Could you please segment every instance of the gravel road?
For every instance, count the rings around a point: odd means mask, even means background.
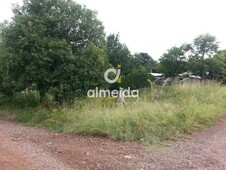
[[[168,170],[195,169],[226,170],[226,118],[224,118],[217,126],[199,133],[192,134],[190,139],[185,141],[171,142],[166,142],[167,146],[163,145],[155,146],[153,147],[140,145],[135,143],[123,143],[117,142],[101,137],[92,137],[74,136],[50,132],[46,130],[28,127],[26,127],[18,123],[10,121],[0,120],[0,170],[47,170],[92,169],[123,169],[121,170],[132,169],[144,170],[147,169],[161,169]]]

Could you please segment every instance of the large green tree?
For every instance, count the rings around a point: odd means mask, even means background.
[[[189,60],[191,71],[198,74],[202,77],[204,76],[205,72],[206,70],[207,72],[207,67],[204,60],[207,58],[211,58],[212,57],[218,53],[219,44],[216,39],[217,38],[209,34],[202,34],[204,35],[200,35],[194,39],[193,44],[192,54],[190,57],[190,62]]]
[[[132,57],[128,48],[126,45],[121,43],[119,39],[119,34],[110,34],[107,38],[107,53],[109,61],[110,64],[115,67],[119,64],[121,64],[123,69],[123,74],[127,74],[130,70],[130,64]]]
[[[150,76],[147,74],[155,67],[156,63],[147,53],[138,53],[134,55],[131,55],[130,51],[126,45],[121,43],[119,38],[119,34],[110,34],[107,38],[107,52],[109,63],[114,67],[115,67],[119,64],[121,64],[122,68],[121,75],[122,73],[122,84],[118,84],[116,83],[111,85],[110,88],[113,89],[117,89],[121,86],[125,88],[130,87],[135,89],[140,88],[142,88],[148,86],[147,80]]]
[[[226,78],[226,50],[222,50],[224,51],[221,51],[216,55],[214,57],[205,59],[205,64],[207,68],[208,76],[210,76],[212,80],[213,79],[220,80],[224,79],[225,76]]]
[[[157,64],[155,60],[147,53],[142,53],[144,52],[136,54],[134,55],[133,64],[132,62],[133,66],[132,64],[131,67],[138,66],[138,67],[142,66],[146,68],[149,72],[152,72],[155,68]]]
[[[158,66],[158,70],[163,73],[167,76],[174,76],[187,70],[187,60],[186,53],[191,49],[190,44],[185,44],[178,47],[173,47],[166,52],[168,53],[164,53],[162,57],[160,58],[160,62]]]
[[[98,75],[95,79],[100,79],[99,75],[93,73],[102,71],[100,67],[92,67],[89,65],[97,65],[94,63],[105,64],[104,62],[99,62],[99,59],[95,60],[92,60],[93,64],[87,64],[81,65],[80,62],[91,62],[86,54],[87,49],[96,51],[96,49],[101,49],[105,48],[105,39],[104,28],[96,16],[96,12],[90,10],[70,0],[24,0],[24,4],[21,6],[17,6],[13,9],[14,13],[13,21],[3,29],[2,34],[3,47],[8,55],[5,57],[9,79],[12,83],[13,90],[19,91],[32,84],[35,85],[41,96],[41,101],[43,100],[47,91],[54,88],[58,97],[61,91],[66,88],[73,92],[79,88],[84,88],[80,86],[81,81],[86,84],[90,81],[89,76],[93,79],[93,75]],[[80,72],[87,72],[85,80],[80,74]],[[4,74],[2,80],[6,79]],[[100,55],[101,58],[106,55]],[[99,58],[96,54],[95,58]],[[2,85],[6,82],[2,81]],[[84,89],[80,89],[80,91],[84,91]],[[93,70],[92,73],[88,70]],[[91,44],[92,48],[89,48]]]

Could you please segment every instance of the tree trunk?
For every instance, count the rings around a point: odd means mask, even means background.
[[[43,103],[45,99],[45,92],[46,91],[42,90],[39,92],[40,98],[40,103]]]

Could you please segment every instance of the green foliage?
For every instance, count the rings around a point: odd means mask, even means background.
[[[209,58],[205,60],[205,63],[208,68],[209,75],[213,77],[215,76],[213,75],[218,75],[226,73],[225,72],[225,65],[222,61],[217,58],[219,57],[212,57],[214,58]]]
[[[82,68],[79,71],[80,87],[78,87],[84,91],[85,94],[89,89],[93,89],[96,87],[102,87],[106,86],[106,85],[103,78],[104,72],[106,71],[108,64],[107,56],[104,49],[101,49],[97,47],[93,44],[91,44],[85,48],[84,49],[78,56],[79,56],[78,61],[80,61],[77,65],[78,68]]]
[[[128,105],[123,108],[110,104],[117,102],[112,99],[106,99],[96,100],[86,99],[74,102],[74,107],[70,106],[61,107],[57,109],[44,109],[40,107],[33,108],[24,106],[15,102],[11,103],[10,100],[16,101],[20,98],[24,98],[24,94],[19,93],[17,97],[0,97],[1,113],[11,113],[10,115],[7,114],[3,116],[12,117],[12,113],[17,114],[16,115],[16,120],[35,126],[47,128],[54,131],[63,132],[67,132],[76,134],[91,135],[103,135],[115,140],[126,141],[134,141],[147,143],[151,143],[166,140],[172,140],[180,138],[195,131],[214,125],[224,114],[226,107],[225,101],[226,95],[226,91],[225,86],[221,86],[217,84],[211,83],[210,84],[188,85],[182,85],[175,87],[169,86],[160,91],[158,89],[148,90],[138,99],[126,100],[127,104]],[[26,98],[37,102],[36,98],[28,97]]]
[[[80,113],[74,112],[77,118],[73,120],[65,127],[65,131],[77,134],[94,135],[102,135],[107,136],[115,140],[126,141],[135,141],[149,143],[165,140],[171,140],[179,138],[190,133],[215,124],[223,114],[226,107],[224,100],[226,96],[226,88],[213,84],[208,84],[210,85],[179,86],[175,88],[171,87],[168,91],[159,93],[157,97],[154,91],[152,95],[149,95],[150,91],[145,93],[147,96],[139,100],[128,102],[126,108],[101,108],[95,105],[94,103],[81,110]]]
[[[205,35],[200,35],[194,39],[193,45],[193,49],[194,57],[201,60],[204,60],[205,57],[211,57],[217,54],[219,46],[219,42],[217,42],[216,37],[213,36],[209,34],[203,34]]]
[[[225,64],[224,59],[225,53],[223,52],[219,52],[218,50],[219,46],[217,41],[215,37],[209,34],[203,34],[205,35],[200,35],[194,39],[193,43],[191,44],[184,44],[179,47],[174,47],[172,48],[159,59],[159,63],[157,67],[157,71],[163,73],[167,76],[171,77],[184,72],[187,71],[191,71],[191,72],[196,75],[200,75],[203,79],[206,75],[207,77],[206,72],[209,72],[209,78],[214,79],[225,74]]]
[[[203,34],[205,35],[200,35],[194,39],[193,44],[192,50],[192,54],[190,57],[190,62],[189,66],[190,71],[198,73],[202,78],[207,70],[208,72],[208,66],[205,65],[205,58],[210,57],[208,58],[212,57],[218,53],[219,44],[214,36],[213,36],[209,34]]]
[[[9,96],[7,95],[2,95],[1,97],[0,106],[3,108],[8,106],[11,105],[12,109],[16,109],[33,108],[37,108],[35,107],[39,106],[39,96],[38,92],[34,91],[32,92],[28,92],[30,93],[25,92],[21,92],[15,93],[14,94]]]
[[[120,43],[119,39],[119,35],[118,34],[116,35],[112,34],[107,37],[107,53],[110,65],[111,64],[115,67],[119,64],[121,64],[123,67],[124,72],[129,72],[127,71],[131,69],[128,66],[129,61],[128,61],[130,57],[130,52],[125,44]]]
[[[219,52],[215,57],[218,61],[219,63],[220,61],[220,65],[221,65],[219,69],[223,70],[222,71],[221,73],[225,75],[226,75],[226,50],[223,50]]]
[[[186,56],[185,56],[188,51],[187,45],[183,45],[179,47],[174,47],[168,50],[168,52],[164,54],[163,55],[160,59],[160,64],[159,62],[158,70],[166,75],[171,77],[181,73],[185,72],[187,68],[186,69],[187,60]]]
[[[141,66],[146,68],[149,72],[154,70],[156,66],[157,63],[156,62],[148,53],[138,53],[140,54],[135,54],[133,60],[131,67],[133,68],[137,68]]]
[[[122,86],[126,88],[129,87],[132,89],[136,89],[148,87],[149,84],[148,83],[147,79],[150,79],[149,71],[144,67],[139,67],[141,68],[134,69],[128,74],[127,75],[123,77],[123,81]]]
[[[5,50],[1,54],[1,87],[3,93],[12,93],[23,90],[28,87],[34,85],[40,94],[40,101],[44,100],[47,92],[51,91],[54,95],[57,102],[61,103],[73,99],[78,95],[82,95],[85,89],[79,85],[88,83],[90,77],[94,78],[100,82],[101,77],[96,73],[101,73],[103,65],[107,62],[105,51],[105,36],[102,24],[96,17],[96,13],[72,1],[60,0],[54,0],[48,1],[42,0],[38,1],[30,0],[25,0],[23,5],[15,7],[13,20],[10,24],[2,26],[2,38],[1,49]],[[90,55],[95,54],[96,59],[99,54],[101,59],[94,60],[92,64],[100,66],[94,69],[85,80],[78,72],[80,71],[84,73],[91,68],[84,67],[85,63],[91,62],[87,56],[82,56],[84,52],[88,49],[91,43],[93,47],[88,50],[95,50],[89,53]],[[76,90],[80,90],[80,93],[76,93]]]
[[[142,71],[141,67],[145,67],[148,71],[153,69],[155,62],[147,53],[142,53],[132,56],[127,46],[119,41],[119,35],[110,34],[105,40],[104,28],[96,16],[96,12],[90,10],[72,1],[60,0],[52,0],[48,1],[42,0],[38,1],[30,0],[25,0],[23,6],[15,6],[13,10],[14,14],[13,21],[9,23],[7,22],[1,24],[0,31],[1,35],[0,52],[0,92],[9,95],[29,89],[35,89],[39,92],[40,102],[46,101],[46,94],[51,93],[54,97],[55,102],[61,104],[65,102],[73,102],[74,98],[79,98],[87,94],[87,90],[95,87],[104,88],[110,87],[103,80],[103,73],[107,68],[121,64],[122,66],[122,76],[127,77],[124,81],[129,80],[123,84],[130,82],[134,87],[141,88],[148,82],[137,83],[130,81],[135,78],[141,80],[146,79],[146,74]],[[119,84],[112,84],[109,89],[119,89]],[[142,72],[139,76],[136,72],[140,68]]]
[[[156,65],[156,62],[146,53],[142,53],[136,54],[132,56],[130,52],[125,44],[120,43],[118,34],[116,35],[112,34],[107,37],[107,49],[108,59],[110,64],[115,67],[119,64],[123,65],[122,66],[122,72],[121,70],[122,78],[122,84],[114,84],[110,86],[110,89],[119,89],[119,85],[120,86],[126,87],[124,88],[130,87],[133,89],[137,89],[145,87],[149,86],[148,85],[147,79],[149,78],[148,73],[152,70],[153,70]]]

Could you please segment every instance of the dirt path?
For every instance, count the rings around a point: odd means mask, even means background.
[[[133,143],[121,143],[98,137],[80,137],[48,132],[48,131],[40,129],[25,127],[17,123],[0,120],[0,170],[29,170],[33,169],[50,170],[60,169],[64,170],[71,169],[120,169],[124,170],[129,169],[137,169],[141,170],[148,169],[212,169],[214,170],[219,169],[226,170],[226,118],[224,118],[221,123],[217,126],[201,133],[194,134],[191,140],[183,142],[169,142],[170,147],[163,147],[152,149]]]

